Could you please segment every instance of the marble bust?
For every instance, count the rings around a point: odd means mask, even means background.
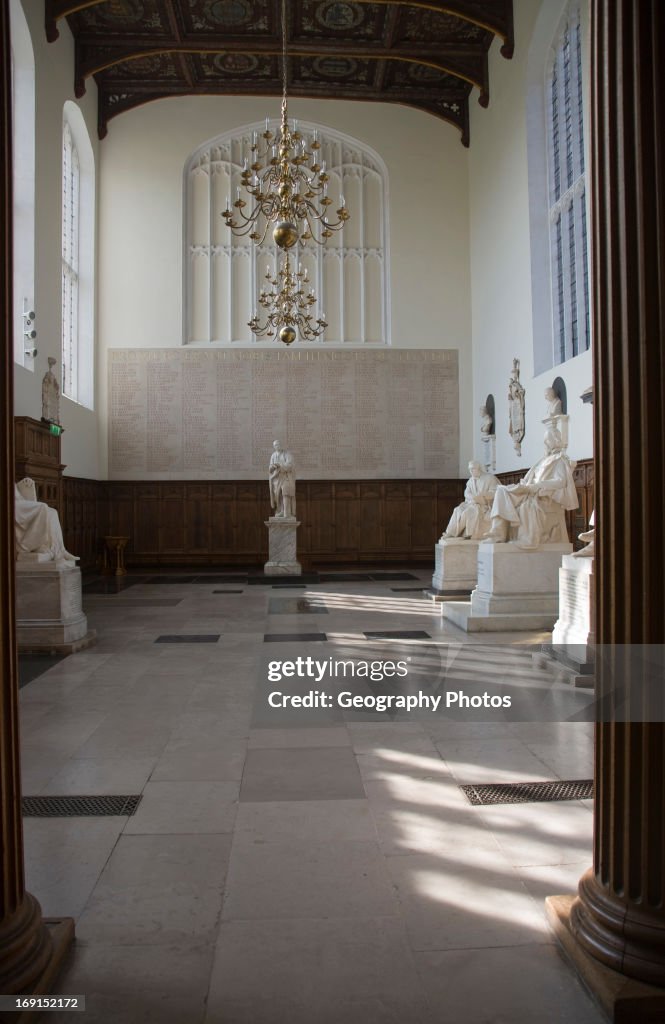
[[[545,453],[518,484],[498,486],[490,513],[492,521],[492,529],[485,542],[505,542],[509,540],[511,532],[517,534],[516,542],[520,548],[535,548],[547,543],[563,543],[568,541],[565,519],[565,511],[577,508],[579,501],[573,477],[574,464],[566,454],[561,434],[556,428],[549,428],[545,435]]]
[[[481,463],[474,460],[468,463],[470,476],[465,487],[464,500],[454,509],[450,520],[440,539],[442,541],[453,538],[461,538],[471,540],[480,540],[488,534],[492,526],[489,512],[499,482],[496,477],[484,471]]]
[[[556,392],[552,387],[545,388],[545,397],[547,404],[547,413],[546,417],[542,422],[546,424],[551,423],[556,424],[556,418],[562,415],[562,402]]]
[[[276,518],[295,518],[296,512],[295,487],[296,478],[295,464],[291,452],[283,448],[280,440],[274,440],[269,466],[269,483],[271,507]]]
[[[487,408],[484,404],[480,409],[481,424],[480,428],[481,434],[485,437],[489,437],[493,432],[493,421],[492,417],[489,413]]]
[[[15,485],[15,546],[18,561],[51,561],[60,566],[75,567],[76,557],[66,551],[61,527],[57,511],[44,503],[37,500],[34,481],[26,477]],[[43,556],[38,559],[26,556]]]
[[[49,369],[45,375],[42,382],[42,419],[48,422],[60,424],[60,412],[59,408],[60,398],[60,390],[58,382],[53,372],[53,367],[57,361],[54,357],[48,357],[48,361]]]

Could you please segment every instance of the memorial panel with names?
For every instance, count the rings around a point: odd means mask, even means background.
[[[458,355],[456,350],[328,351],[187,349],[115,350],[109,351],[109,478],[134,480],[203,479],[265,479],[273,440],[278,437],[294,454],[300,479],[455,478],[459,471],[459,408]]]

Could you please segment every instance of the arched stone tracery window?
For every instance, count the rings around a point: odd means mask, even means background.
[[[192,155],[185,167],[184,344],[250,344],[256,342],[246,322],[257,309],[257,298],[266,269],[277,270],[277,252],[270,235],[257,247],[246,237],[233,237],[220,215],[229,197],[235,199],[245,158],[252,162],[250,148],[253,132],[264,132],[265,124],[251,124],[207,142]],[[315,317],[323,313],[330,327],[316,344],[389,344],[388,289],[387,174],[382,159],[370,148],[338,132],[307,122],[298,121],[298,129],[307,137],[317,130],[330,180],[329,193],[335,210],[343,193],[352,219],[322,247],[311,243],[294,249],[295,260],[307,269],[318,300],[313,310]],[[269,126],[274,133],[278,126],[274,121]]]

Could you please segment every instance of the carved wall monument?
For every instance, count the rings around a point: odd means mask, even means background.
[[[509,433],[512,439],[516,453],[521,457],[521,444],[525,435],[525,390],[520,381],[520,360],[514,357],[512,372],[508,388],[509,420]]]
[[[265,479],[265,459],[275,437],[286,437],[298,461],[299,479],[456,479],[459,469],[458,351],[425,350],[375,351],[312,351],[162,349],[158,350],[112,350],[109,354],[109,478],[129,480],[238,480]]]

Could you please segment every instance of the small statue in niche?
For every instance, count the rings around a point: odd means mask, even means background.
[[[484,437],[488,437],[494,434],[493,425],[493,419],[488,410],[486,405],[481,405],[480,410],[481,424],[480,429],[481,433]]]
[[[509,412],[509,433],[512,439],[516,453],[521,457],[521,444],[525,434],[525,390],[520,381],[520,360],[514,357],[512,375],[509,382],[508,394]]]
[[[295,518],[296,511],[295,490],[295,465],[292,454],[283,448],[279,440],[275,440],[273,444],[273,452],[270,459],[269,468],[269,483],[271,507],[274,512],[275,518]]]
[[[42,419],[50,423],[60,424],[60,414],[59,410],[60,390],[58,382],[53,372],[53,367],[57,361],[54,357],[48,357],[49,370],[44,376],[42,383]]]
[[[547,413],[546,418],[541,421],[545,424],[551,423],[556,426],[556,418],[562,415],[562,403],[560,398],[552,387],[545,388],[545,397],[547,404]]]

